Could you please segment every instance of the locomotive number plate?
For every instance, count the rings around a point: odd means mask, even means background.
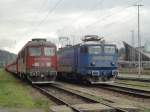
[[[92,71],[92,76],[98,76],[99,75],[99,71]]]

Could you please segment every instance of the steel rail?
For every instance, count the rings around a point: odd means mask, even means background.
[[[113,84],[103,84],[105,85],[100,85],[99,87],[104,89],[108,89],[109,90],[123,93],[136,96],[137,97],[146,98],[150,98],[150,91],[146,90],[133,88],[124,86],[121,86]]]
[[[94,103],[99,103],[106,106],[110,107],[115,110],[117,111],[115,112],[128,112],[128,111],[118,107],[115,107],[107,103],[101,102],[103,101],[98,101],[86,96],[84,96],[76,92],[76,93],[61,86],[56,85],[52,85],[50,86],[55,87],[62,90],[70,93],[77,96],[85,99],[90,101]],[[74,91],[75,91],[75,90],[74,89]]]
[[[150,83],[150,78],[140,78],[128,77],[121,77],[119,76],[115,79],[124,80],[129,80],[133,81],[146,82]]]
[[[36,86],[32,86],[35,88],[39,90],[45,95],[48,97],[52,98],[56,101],[67,106],[76,112],[84,112],[79,109],[75,107],[64,101],[57,97],[53,94],[51,94],[48,90],[41,88],[43,87]]]
[[[125,82],[115,82],[116,84],[120,84],[133,86],[145,87],[149,87],[149,86],[137,84],[133,84]]]

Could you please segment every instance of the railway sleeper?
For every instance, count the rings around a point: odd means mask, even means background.
[[[122,111],[117,111],[116,109],[103,105],[99,103],[92,103],[90,104],[79,104],[71,105],[74,107],[80,110],[82,111],[80,112],[120,112]],[[58,106],[50,106],[49,109],[50,111],[55,112],[74,112],[72,109],[65,105],[62,105]],[[126,107],[122,105],[119,105],[121,106],[116,105],[117,109],[118,107],[128,110],[125,112],[140,112],[137,108],[133,107],[129,106],[131,107],[127,106]],[[123,110],[122,112],[124,112]]]
[[[50,112],[52,111],[53,112],[139,112],[141,111],[137,108],[129,105],[121,105],[115,104],[111,105],[100,102],[93,100],[92,99],[85,96],[79,95],[80,96],[86,99],[88,99],[94,102],[90,103],[88,103],[84,104],[86,103],[78,104],[74,104],[72,105],[65,102],[61,99],[57,97],[53,94],[50,93],[46,90],[42,88],[36,87],[38,89],[47,96],[53,98],[54,98],[55,102],[56,100],[62,105],[56,106],[50,106],[49,108]],[[69,91],[64,89],[65,88],[61,88],[57,86],[59,88],[69,92]],[[70,91],[73,94],[76,94],[78,97],[77,93],[73,93]]]
[[[121,104],[119,105],[115,103],[113,104],[107,104],[103,102],[99,101],[97,101],[91,98],[86,96],[82,96],[82,95],[75,92],[73,92],[67,89],[67,87],[65,90],[65,88],[54,85],[52,86],[60,89],[61,89],[65,91],[67,91],[73,94],[79,95],[80,96],[91,101],[92,102],[94,103],[88,104],[90,103],[86,104],[77,104],[72,106],[82,111],[83,112],[140,112],[140,110],[136,107],[129,105],[121,105]],[[103,108],[103,107],[107,107],[108,108]]]

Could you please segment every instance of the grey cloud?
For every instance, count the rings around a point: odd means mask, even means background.
[[[112,10],[116,8],[115,12],[122,12],[117,8],[119,7],[126,11],[125,7],[134,5],[138,1],[142,1],[140,2],[145,5],[140,9],[148,12],[142,12],[142,21],[141,30],[143,41],[149,38],[149,31],[150,16],[149,18],[150,0],[62,0],[58,6],[54,11],[50,12],[55,5],[59,0],[0,0],[0,48],[6,48],[10,49],[14,46],[18,45],[20,43],[24,43],[28,40],[32,38],[33,35],[35,39],[36,34],[41,34],[49,39],[51,38],[50,34],[55,34],[55,32],[58,36],[65,35],[70,36],[71,40],[75,36],[76,43],[80,42],[80,38],[85,34],[93,34],[91,33],[106,35],[106,39],[109,41],[117,40],[116,41],[122,41],[122,37],[126,37],[128,42],[130,42],[130,30],[134,29],[136,31],[137,28],[136,23],[136,16],[137,12],[132,12],[129,9],[128,13],[133,15],[135,14],[135,18],[132,18],[123,22],[118,22],[116,18],[120,18],[125,20],[125,19],[117,15],[107,17],[107,15],[112,14]],[[83,22],[82,23],[81,19],[86,20],[90,18],[94,18],[98,22],[91,27],[92,28],[82,27],[88,25]],[[17,53],[19,48],[12,51]],[[53,39],[57,43],[58,45],[58,39]],[[95,23],[89,21],[89,24]],[[43,22],[39,24],[42,20]],[[16,41],[16,44],[13,43]],[[136,11],[136,6],[135,9]]]

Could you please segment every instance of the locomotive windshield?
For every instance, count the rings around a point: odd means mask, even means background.
[[[115,46],[104,46],[104,52],[107,53],[113,54],[117,51],[116,50]]]
[[[40,48],[35,47],[31,47],[30,46],[29,51],[30,56],[41,56],[42,52],[41,53],[41,48],[39,47]]]
[[[44,55],[47,56],[54,56],[55,54],[55,49],[54,48],[46,47],[44,49]]]
[[[89,54],[99,54],[103,51],[102,50],[101,46],[89,46],[88,49]]]

